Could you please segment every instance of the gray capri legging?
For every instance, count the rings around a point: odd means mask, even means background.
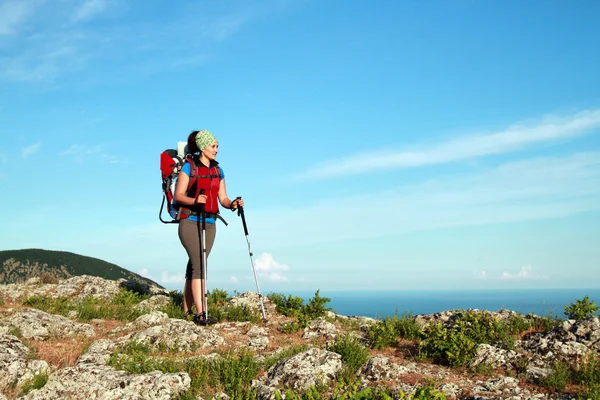
[[[182,219],[179,223],[178,233],[180,240],[188,255],[189,259],[187,264],[185,276],[186,280],[193,279],[207,279],[204,275],[202,266],[200,240],[202,226],[202,222],[193,221],[186,219]],[[216,237],[216,223],[206,223],[206,231],[205,235],[206,241],[206,257],[208,258]]]

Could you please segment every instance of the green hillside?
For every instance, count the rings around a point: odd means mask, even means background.
[[[110,280],[125,279],[147,284],[151,284],[162,287],[155,282],[109,262],[99,259],[69,252],[38,249],[0,250],[0,261],[2,265],[0,272],[0,284],[17,283],[23,282],[30,278],[42,276],[63,279],[74,276],[85,275],[95,276]]]

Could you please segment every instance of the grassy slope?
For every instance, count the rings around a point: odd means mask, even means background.
[[[100,259],[63,251],[58,251],[38,249],[23,249],[19,250],[10,250],[0,251],[0,263],[4,263],[6,260],[13,259],[24,264],[28,262],[31,263],[47,264],[49,269],[58,269],[63,265],[72,276],[87,275],[96,276],[112,280],[116,280],[121,278],[138,280],[150,284],[154,284],[160,287],[157,283],[116,265]],[[1,283],[14,283],[12,282],[0,282]]]

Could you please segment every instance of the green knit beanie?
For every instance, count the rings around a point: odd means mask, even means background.
[[[215,137],[210,131],[206,130],[200,130],[196,135],[196,136],[195,140],[199,150],[202,151],[211,144],[218,141]]]

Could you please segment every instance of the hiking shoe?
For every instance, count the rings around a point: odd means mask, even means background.
[[[185,312],[185,319],[188,320],[188,321],[193,319],[194,315],[193,311],[190,308],[189,310]]]
[[[197,325],[203,326],[207,325],[206,320],[204,313],[202,313],[194,315],[193,320],[193,322]]]
[[[200,313],[195,315],[193,320],[195,324],[202,326],[210,325],[214,324],[218,322],[217,318],[213,316],[207,316],[205,312]]]

